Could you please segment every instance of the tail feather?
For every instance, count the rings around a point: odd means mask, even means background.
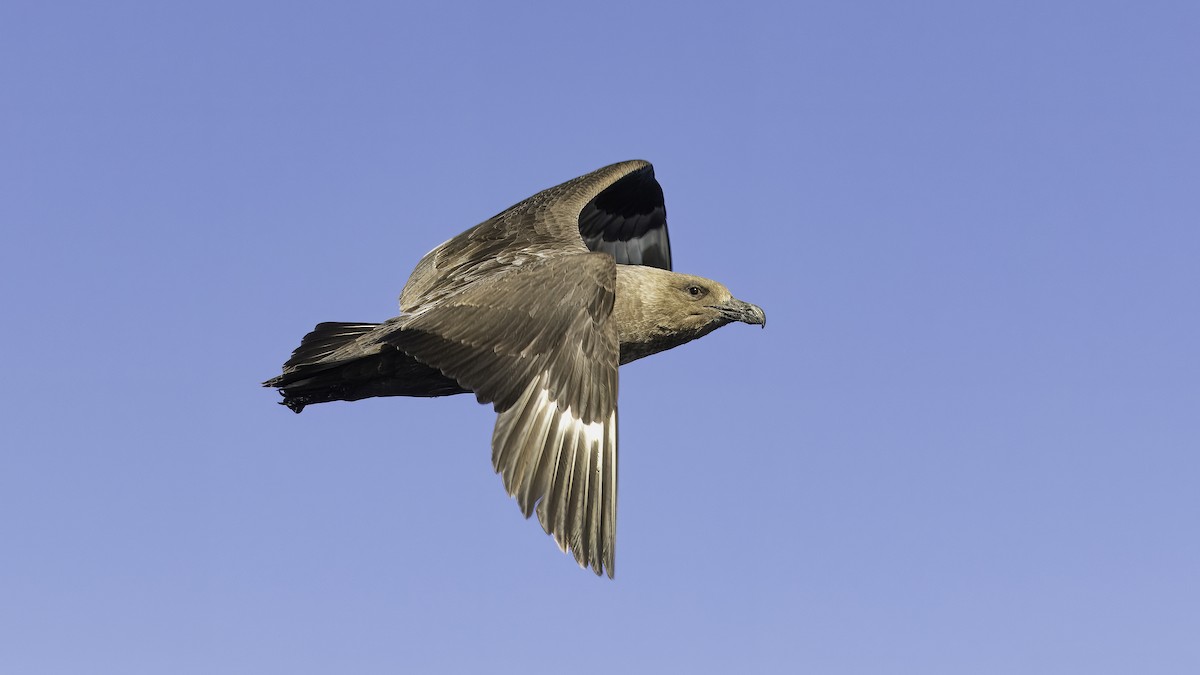
[[[285,370],[307,364],[313,364],[330,355],[341,347],[352,342],[362,335],[368,333],[380,325],[371,323],[324,322],[319,324],[302,339],[300,346],[295,349],[291,357],[284,365]]]
[[[403,351],[384,343],[376,343],[361,351],[347,350],[345,358],[330,359],[331,355],[381,324],[326,322],[318,325],[307,335],[285,364],[283,373],[264,382],[264,386],[278,388],[285,399],[280,403],[299,413],[309,404],[338,400],[351,401],[380,396],[440,396],[464,393],[468,391],[436,369],[421,363]]]

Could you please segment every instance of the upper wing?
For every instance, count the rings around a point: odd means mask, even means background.
[[[653,167],[647,164],[630,172],[603,190],[584,206],[578,217],[580,234],[590,250],[610,253],[618,263],[653,266],[668,270],[672,269],[665,207],[662,189],[654,177]]]
[[[613,575],[616,505],[616,406],[619,351],[616,325],[610,320],[616,284],[616,268],[611,258],[586,252],[514,266],[406,318],[395,332],[381,338],[474,391],[480,402],[492,402],[499,415],[492,440],[494,466],[527,518],[536,508],[542,527],[583,566]]]
[[[581,253],[589,250],[610,253],[618,263],[650,265],[670,269],[671,263],[662,192],[647,161],[635,160],[611,165],[542,191],[460,234],[431,251],[417,264],[400,297],[401,310],[410,314],[454,294],[477,281],[508,267],[543,259]]]

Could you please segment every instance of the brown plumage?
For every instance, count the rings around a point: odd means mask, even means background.
[[[263,385],[280,388],[285,404],[298,413],[308,404],[382,396],[436,396],[473,392],[481,403],[492,403],[498,415],[492,441],[493,466],[527,518],[535,511],[544,529],[583,566],[613,577],[616,515],[616,432],[618,365],[691,341],[733,321],[765,325],[762,309],[735,299],[723,285],[707,279],[672,272],[663,196],[649,162],[631,161],[608,166],[537,194],[445,242],[420,260],[400,295],[401,315],[381,324],[321,323],[304,339],[280,374]]]

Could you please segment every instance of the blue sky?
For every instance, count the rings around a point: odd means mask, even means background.
[[[0,223],[6,386],[0,389],[5,449],[0,456],[0,663],[10,673],[518,672],[1125,673],[1196,673],[1200,667],[1200,134],[1200,8],[1189,2],[827,3],[524,3],[9,3],[0,8]],[[676,269],[716,278],[769,313],[767,330],[738,325],[622,370],[619,540],[615,583],[580,570],[508,500],[489,463],[492,412],[467,397],[320,405],[294,416],[261,387],[314,322],[385,320],[412,266],[430,247],[536,191],[616,160],[651,159],[666,193]]]

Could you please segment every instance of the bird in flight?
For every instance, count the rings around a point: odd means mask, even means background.
[[[309,404],[387,396],[433,397],[473,392],[480,403],[491,403],[498,415],[492,438],[492,465],[527,519],[535,512],[544,530],[583,567],[614,576],[617,479],[617,398],[619,365],[684,344],[734,321],[766,326],[762,308],[734,298],[725,286],[709,279],[673,272],[662,191],[648,162],[634,160],[610,165],[542,191],[447,241],[420,259],[400,295],[400,315],[380,324],[325,322],[306,335],[278,375],[263,384],[280,390],[284,404],[299,414]]]

